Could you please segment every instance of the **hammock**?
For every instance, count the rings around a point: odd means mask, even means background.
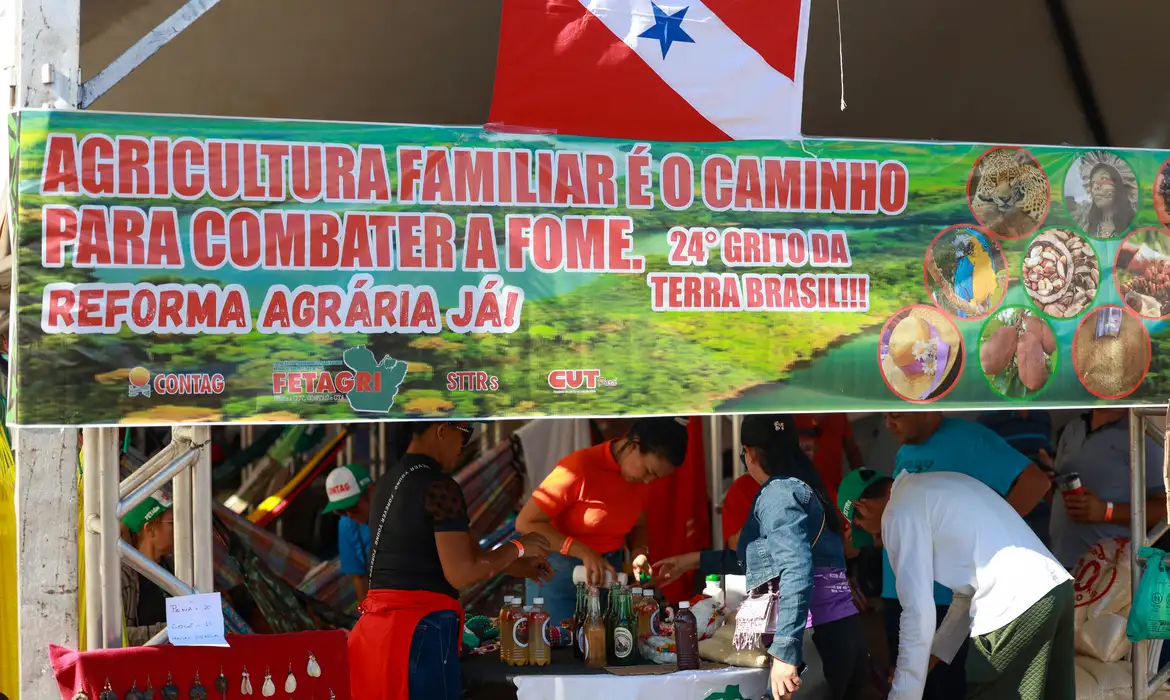
[[[287,507],[336,457],[344,442],[350,435],[350,428],[344,428],[318,451],[318,452],[280,491],[264,500],[247,518],[252,522],[261,526],[266,526],[278,517]]]

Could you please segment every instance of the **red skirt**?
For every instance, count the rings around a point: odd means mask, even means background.
[[[371,590],[359,607],[361,617],[349,636],[348,647],[352,700],[409,700],[408,678],[410,655],[410,643],[415,629],[425,616],[435,612],[450,611],[459,613],[462,629],[463,611],[457,600],[445,595],[425,591],[379,590]]]

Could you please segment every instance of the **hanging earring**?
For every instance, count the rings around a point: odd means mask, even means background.
[[[193,685],[189,692],[189,700],[208,700],[208,694],[205,688],[201,684],[199,673],[200,672],[196,671],[195,678]]]
[[[250,675],[245,666],[242,672],[242,677],[240,691],[241,695],[253,695],[253,687],[250,680]]]
[[[285,693],[291,694],[295,692],[297,686],[295,676],[293,675],[291,663],[290,663],[287,677],[284,686]]]
[[[143,696],[143,700],[154,700],[155,691],[152,685],[151,679],[149,675],[148,676],[146,687]]]
[[[262,687],[262,695],[265,697],[271,697],[275,695],[275,686],[272,680],[270,669],[266,668],[265,676]]]
[[[145,700],[143,695],[137,688],[136,681],[137,680],[133,681],[130,689],[125,695],[123,700]]]
[[[117,695],[113,690],[110,682],[108,678],[106,678],[103,690],[99,694],[99,700],[118,700]]]
[[[167,682],[160,691],[165,699],[166,700],[178,700],[180,691],[173,681],[172,675],[168,670]]]
[[[313,653],[310,650],[309,654],[309,658],[307,666],[307,675],[313,678],[317,678],[321,676],[321,668]]]
[[[228,689],[228,680],[224,674],[222,666],[221,666],[219,675],[216,680],[215,685],[216,689],[225,699]]]
[[[90,700],[88,693],[82,689],[78,689],[73,697],[73,700]]]

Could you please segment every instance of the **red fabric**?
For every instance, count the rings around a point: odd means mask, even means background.
[[[727,141],[729,136],[709,121],[661,79],[652,68],[609,29],[578,0],[505,0],[490,121],[497,124],[585,136],[602,136],[674,141]],[[789,6],[789,0],[776,3]]]
[[[801,446],[812,461],[825,486],[831,503],[836,504],[838,491],[844,472],[845,445],[847,438],[852,437],[852,429],[846,414],[798,414],[796,418],[797,427],[802,431],[821,430],[817,437],[800,437]],[[730,537],[740,531],[746,522],[755,498],[761,487],[750,475],[744,474],[732,484],[725,497],[722,508],[722,528],[725,546]]]
[[[711,539],[705,452],[702,421],[693,416],[688,423],[688,449],[683,465],[668,477],[651,482],[646,512],[651,557],[655,560],[710,548]],[[670,601],[689,600],[694,590],[693,573],[689,573],[674,583],[663,588],[662,593]]]
[[[271,635],[227,635],[228,647],[177,647],[170,645],[79,652],[56,645],[49,646],[50,662],[63,700],[72,700],[77,690],[84,690],[92,700],[97,700],[107,678],[113,690],[122,698],[135,681],[140,692],[145,689],[148,677],[158,699],[170,673],[182,699],[187,697],[197,674],[210,699],[221,697],[214,686],[222,668],[228,682],[228,698],[240,697],[241,675],[245,667],[250,675],[254,697],[260,697],[266,670],[270,672],[279,698],[328,699],[330,690],[338,700],[351,700],[350,675],[345,630]],[[321,677],[313,678],[306,673],[310,651],[321,669]],[[296,681],[297,691],[291,696],[283,692],[290,665]]]
[[[749,474],[744,474],[734,481],[724,498],[721,518],[724,547],[729,546],[729,541],[732,536],[740,532],[746,523],[756,496],[761,488],[760,484]]]
[[[835,413],[831,414],[800,414],[796,416],[796,423],[799,430],[803,431],[820,430],[819,437],[801,437],[801,446],[813,462],[824,484],[831,502],[836,503],[838,489],[843,477],[844,470],[843,463],[846,439],[852,436],[852,430],[847,414]]]
[[[360,607],[362,614],[349,639],[350,679],[354,700],[409,700],[408,682],[410,643],[415,629],[426,615],[441,611],[453,611],[460,615],[462,630],[463,610],[455,599],[441,594],[423,591],[405,591],[381,589],[370,591]]]

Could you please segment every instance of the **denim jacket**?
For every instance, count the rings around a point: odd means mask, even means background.
[[[829,530],[824,518],[837,516],[835,512],[826,514],[821,502],[805,482],[791,477],[773,477],[763,485],[753,504],[751,513],[741,533],[736,550],[705,551],[700,554],[700,568],[703,573],[746,574],[748,590],[752,590],[774,579],[779,579],[778,616],[774,640],[768,651],[774,657],[798,667],[803,663],[803,641],[809,613],[809,602],[814,583],[813,571],[818,568],[846,568],[841,537]]]

